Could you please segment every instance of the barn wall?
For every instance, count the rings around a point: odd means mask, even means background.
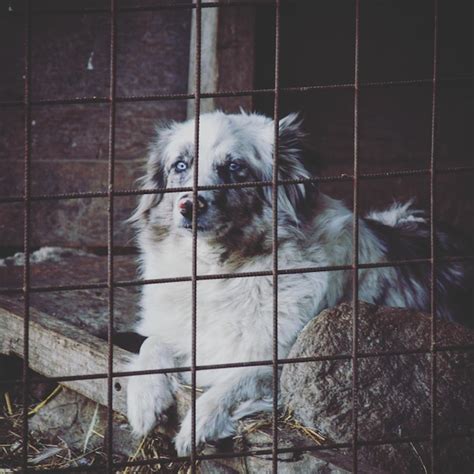
[[[103,190],[107,189],[108,105],[33,106],[32,192],[36,194]],[[107,14],[79,15],[42,15],[33,17],[33,99],[108,95],[109,20]],[[281,21],[281,86],[352,83],[354,70],[354,21],[352,1],[339,0],[320,2],[301,1],[283,7]],[[117,93],[121,95],[140,95],[193,92],[189,63],[192,14],[187,10],[119,14],[118,27],[118,60]],[[408,84],[361,89],[359,99],[360,169],[362,173],[428,167],[430,156],[431,110],[431,84]],[[430,78],[432,63],[432,1],[422,0],[416,2],[383,0],[375,2],[361,2],[360,78],[363,82]],[[218,62],[213,84],[220,91],[249,88],[253,85],[258,88],[273,88],[274,16],[270,7],[251,9],[219,8]],[[353,91],[348,87],[281,94],[281,112],[302,111],[314,150],[310,160],[323,176],[351,173],[353,152]],[[32,204],[33,245],[105,246],[106,241],[107,199],[77,199]],[[116,188],[134,187],[156,122],[162,119],[184,119],[191,108],[186,100],[117,104]],[[473,165],[472,82],[445,82],[439,83],[436,156],[439,167]],[[472,6],[470,0],[440,0],[440,32],[439,70],[442,77],[472,74]],[[0,64],[7,64],[0,77],[0,100],[22,100],[23,34],[20,2],[12,1],[13,14],[8,11],[8,2],[0,7]],[[23,107],[0,108],[0,196],[11,196],[23,193]],[[439,176],[439,217],[473,235],[474,229],[472,193],[472,174]],[[425,208],[429,203],[428,175],[362,182],[360,197],[363,209],[383,207],[394,200],[416,197],[416,204]],[[22,247],[22,203],[0,205],[0,247]],[[273,95],[268,95],[203,101],[203,110],[216,106],[233,112],[240,106],[273,115]],[[134,206],[135,198],[116,198],[115,238],[117,246],[132,246],[132,237],[124,221]],[[334,183],[321,186],[324,192],[343,198],[351,206],[351,184]],[[75,0],[68,3],[42,0],[35,7],[58,7],[98,6],[109,2]],[[254,49],[251,45],[237,46],[255,34]],[[123,0],[120,5],[139,4],[136,0]],[[206,49],[203,60],[213,62]]]
[[[32,194],[107,190],[108,129],[109,107],[105,104],[34,106],[32,112]],[[63,15],[34,15],[32,29],[32,99],[108,96],[109,79],[109,19],[107,14]],[[117,61],[117,96],[187,93],[191,12],[186,10],[122,13],[118,16]],[[76,199],[32,204],[32,245],[104,246],[106,242],[107,222],[107,199]],[[186,118],[186,101],[172,101],[124,103],[117,104],[115,157],[116,161],[115,184],[120,189],[134,187],[136,178],[140,175],[147,144],[153,135],[155,124],[161,120]],[[0,77],[0,100],[23,100],[23,17],[19,14],[22,2],[3,2],[0,11],[0,63],[7,66]],[[0,108],[0,196],[22,195],[23,190],[23,111],[21,107]],[[0,246],[22,246],[22,204],[0,204]],[[135,198],[116,198],[116,245],[131,245],[131,234],[123,222],[134,206]],[[73,8],[105,5],[109,2],[85,2],[76,0],[67,4],[48,1],[34,2],[35,8]],[[13,13],[8,11],[8,3],[12,5]]]

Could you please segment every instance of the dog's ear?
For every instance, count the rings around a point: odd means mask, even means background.
[[[146,165],[145,174],[138,181],[140,189],[144,190],[166,188],[166,180],[165,169],[163,161],[163,151],[170,127],[168,126],[157,128],[157,134],[155,139],[150,146]],[[157,193],[143,194],[140,198],[139,203],[136,209],[132,215],[127,221],[133,224],[140,226],[147,222],[151,209],[158,205],[163,197],[163,193],[155,192]]]
[[[279,121],[279,152],[278,156],[279,178],[282,180],[297,180],[311,178],[311,174],[305,166],[304,162],[307,149],[307,135],[304,131],[302,125],[302,119],[300,115],[293,112]],[[288,184],[283,186],[285,193],[279,192],[279,208],[283,212],[285,212],[297,222],[304,211],[306,202],[313,197],[316,189],[314,183],[303,183],[299,184]]]

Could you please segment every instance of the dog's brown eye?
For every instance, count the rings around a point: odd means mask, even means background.
[[[236,172],[242,170],[243,166],[238,163],[234,162],[231,162],[228,166],[229,171],[234,172]]]
[[[188,167],[187,163],[183,161],[179,160],[181,161],[176,162],[174,166],[174,167],[177,172],[181,172],[185,171]]]

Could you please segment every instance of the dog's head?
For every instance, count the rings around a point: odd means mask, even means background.
[[[193,211],[197,213],[196,219],[199,236],[214,239],[227,239],[232,235],[241,238],[247,234],[254,235],[271,228],[272,208],[272,186],[248,187],[224,187],[199,191],[195,204],[192,191],[157,193],[143,195],[132,220],[142,228],[148,225],[157,230],[191,235]],[[232,115],[215,112],[200,116],[200,131],[198,167],[198,185],[208,187],[237,183],[271,181],[274,161],[274,121],[261,115],[244,113]],[[195,124],[193,119],[182,123],[173,123],[158,130],[157,137],[150,149],[146,176],[142,179],[143,188],[181,188],[192,187],[196,169],[195,146]],[[279,147],[278,160],[279,180],[298,180],[311,177],[303,163],[305,137],[298,114],[292,114],[279,121]],[[305,203],[314,193],[314,186],[310,183],[292,183],[279,186],[278,203],[278,221],[287,225],[298,225],[305,211]]]

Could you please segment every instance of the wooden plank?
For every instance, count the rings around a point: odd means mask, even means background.
[[[31,293],[30,298],[30,353],[29,364],[31,369],[47,377],[74,376],[107,372],[108,345],[106,340],[108,315],[107,289],[99,290],[87,290]],[[30,266],[31,282],[37,286],[64,285],[101,282],[106,279],[107,262],[105,257],[90,255],[80,256],[72,254],[61,257],[59,261],[43,261]],[[23,356],[23,306],[22,297],[1,295],[0,300],[0,354]],[[121,340],[123,348],[139,347],[139,342],[128,332],[133,331],[138,311],[139,287],[116,288],[114,302],[114,327],[117,332],[113,341]],[[103,405],[107,406],[107,379],[67,381],[63,385]],[[114,257],[116,264],[116,280],[128,280],[136,277],[135,255],[118,255]],[[10,265],[0,267],[0,286],[5,288],[21,286],[23,266]],[[113,409],[126,415],[126,378],[114,378],[114,394]],[[131,352],[114,345],[114,371],[126,371]],[[189,392],[184,388],[176,393],[177,413],[181,417],[189,407]]]
[[[212,92],[217,90],[218,85],[217,46],[218,12],[217,8],[205,8],[201,12],[201,92]],[[188,93],[194,94],[196,59],[195,55],[196,43],[196,14],[194,10],[192,14],[191,33],[188,78]],[[215,108],[215,103],[214,99],[207,99],[202,101],[200,105],[201,113],[212,112]],[[194,100],[187,101],[187,118],[194,118],[195,110],[195,105]]]
[[[70,104],[53,107],[35,107],[32,112],[31,191],[33,195],[107,190],[109,104]],[[36,99],[60,99],[80,97],[103,97],[108,95],[109,47],[107,14],[93,15],[46,15],[35,24],[33,55],[36,66],[33,93]],[[120,16],[118,29],[117,96],[187,93],[188,59],[191,17],[190,11],[169,9],[156,12],[136,12],[132,15]],[[107,246],[107,199],[73,199],[68,200],[33,202],[32,207],[30,245],[101,246]],[[115,184],[117,189],[135,188],[143,157],[158,120],[183,120],[186,116],[186,102],[179,100],[121,103],[116,107]],[[24,112],[22,107],[1,107],[0,114],[0,196],[23,196],[23,162]],[[0,100],[23,100],[22,78],[24,47],[21,38],[22,18],[21,9],[12,4],[13,13],[8,13],[2,1],[0,37],[2,63],[7,65],[0,74]],[[0,206],[0,247],[23,247],[23,213],[21,204]],[[115,199],[114,245],[131,245],[130,227],[121,223],[131,214],[136,202],[136,196],[125,196]],[[84,0],[68,0],[68,8],[84,8]],[[63,1],[48,2],[48,8],[64,8]]]
[[[106,341],[90,334],[83,330],[35,309],[31,308],[29,359],[29,365],[31,369],[47,377],[74,376],[107,372],[107,357],[108,349]],[[23,356],[23,308],[20,302],[6,298],[2,298],[0,310],[0,353],[9,355]],[[98,379],[94,380],[68,381],[61,384],[103,405],[107,405],[107,379]],[[116,377],[114,381],[113,409],[118,412],[126,414],[126,378]],[[113,371],[125,371],[131,354],[115,345]]]
[[[97,289],[67,291],[35,292],[30,295],[30,303],[33,308],[73,326],[81,328],[91,335],[107,339],[108,309],[107,288]],[[80,255],[75,254],[73,250],[63,249],[64,253],[59,257],[39,262],[35,260],[30,266],[30,281],[32,286],[43,286],[72,285],[102,283],[107,281],[107,256],[96,256],[92,254]],[[114,294],[114,329],[118,332],[131,332],[138,320],[140,286],[123,288],[116,288]],[[136,255],[114,255],[115,266],[114,275],[115,280],[132,280],[137,278]],[[23,266],[8,264],[0,267],[0,287],[11,288],[23,286]],[[0,298],[1,307],[3,297]],[[36,253],[31,254],[35,257]]]
[[[217,62],[218,82],[216,91],[233,91],[253,89],[255,72],[255,43],[256,7],[250,6],[241,6],[228,8],[219,8],[217,47]],[[228,98],[218,98],[214,100],[216,108],[231,112],[237,112],[242,108],[248,112],[253,111],[253,96],[248,96]]]
[[[237,6],[229,8],[203,8],[201,15],[201,92],[232,91],[252,89],[254,85],[255,39],[255,7],[249,6]],[[251,96],[243,97],[206,99],[201,100],[201,113],[210,112],[216,109],[221,109],[227,112],[238,112],[241,107],[248,111],[252,111],[253,101]],[[195,11],[193,11],[191,34],[189,62],[188,93],[194,93],[194,87],[196,35],[196,26]],[[195,107],[193,100],[188,100],[187,117],[193,119]]]

